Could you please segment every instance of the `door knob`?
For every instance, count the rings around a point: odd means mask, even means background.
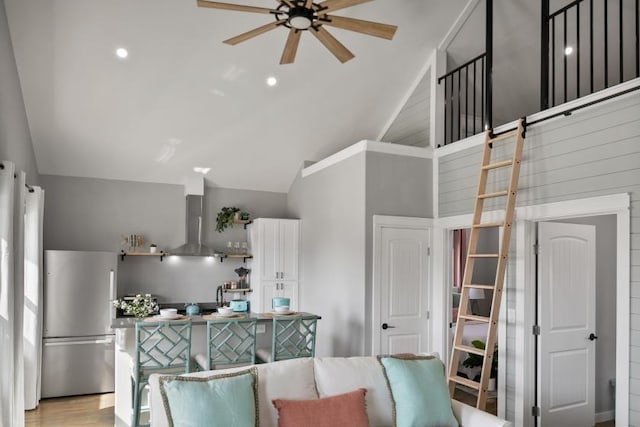
[[[595,340],[599,338],[593,333],[591,333],[588,338],[590,341],[594,341]]]
[[[382,329],[385,330],[391,328],[395,328],[395,326],[389,325],[387,323],[383,323],[382,325]]]

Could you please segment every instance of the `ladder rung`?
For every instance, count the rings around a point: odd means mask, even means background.
[[[508,166],[512,166],[513,162],[512,160],[506,160],[504,161],[497,162],[483,166],[482,165],[482,170],[488,170],[500,168]]]
[[[511,138],[517,136],[518,130],[519,129],[515,129],[515,130],[499,135],[493,138],[489,138],[488,142],[491,143]]]
[[[499,256],[499,254],[468,254],[468,257],[473,258],[498,258]]]
[[[475,354],[481,356],[485,356],[485,351],[484,349],[480,349],[472,346],[461,345],[457,345],[453,347],[457,350]]]
[[[500,227],[504,226],[504,222],[491,222],[487,223],[481,223],[472,225],[473,228],[491,228]]]
[[[466,287],[478,289],[494,290],[495,287],[492,285],[473,284],[472,284],[467,284],[469,285],[463,285]]]
[[[474,381],[467,378],[465,378],[458,376],[452,376],[454,377],[449,377],[449,380],[468,387],[478,390],[480,389],[480,383]]]
[[[481,322],[487,323],[491,322],[489,317],[474,315],[466,314],[459,314],[458,317],[461,318],[468,320],[476,321]]]
[[[510,193],[506,190],[502,191],[500,191],[491,193],[487,193],[478,195],[478,198],[481,199],[493,198],[498,197],[506,196]]]

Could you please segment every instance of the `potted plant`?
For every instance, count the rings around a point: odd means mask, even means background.
[[[490,375],[490,383],[488,389],[492,391],[495,390],[495,379],[497,378],[498,360],[498,348],[497,343],[494,348],[494,352],[491,366]],[[483,360],[483,356],[478,355],[476,354],[468,353],[468,357],[463,362],[463,366],[469,368],[482,367]],[[483,350],[485,349],[485,342],[478,340],[473,340],[471,343],[473,347]],[[478,374],[474,380],[479,382],[480,378],[480,374]],[[490,385],[493,383],[493,386]]]
[[[157,251],[157,245],[155,244],[151,244],[149,248],[150,253],[156,253]]]
[[[157,312],[158,308],[159,308],[157,302],[152,298],[150,294],[137,294],[133,299],[129,300],[121,299],[117,299],[113,301],[114,307],[121,309],[125,315],[132,315],[138,318],[146,317],[153,313]]]
[[[240,212],[240,209],[236,207],[223,207],[220,212],[218,212],[216,220],[216,231],[220,233],[224,231],[228,227],[233,224],[236,214],[236,213]]]

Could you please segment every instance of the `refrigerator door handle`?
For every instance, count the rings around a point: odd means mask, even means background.
[[[46,347],[65,346],[74,345],[99,344],[112,344],[115,340],[111,337],[105,339],[89,340],[85,340],[77,341],[79,340],[61,341],[49,342],[45,341],[43,345]]]
[[[111,318],[114,319],[116,318],[116,309],[113,305],[113,302],[116,298],[116,287],[115,272],[112,268],[109,272],[109,284],[110,288],[109,292],[110,302],[109,300]]]

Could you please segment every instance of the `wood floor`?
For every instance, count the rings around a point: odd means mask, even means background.
[[[47,399],[42,400],[37,410],[26,411],[26,427],[41,426],[51,427],[66,426],[79,426],[110,427],[114,426],[114,393]],[[475,396],[456,389],[455,399],[471,405],[475,407]],[[487,412],[497,414],[496,400],[492,399],[487,402]],[[603,423],[596,424],[596,427],[615,427],[615,421],[610,421]]]
[[[27,427],[38,426],[75,426],[112,427],[114,424],[114,393],[47,399],[43,399],[37,409],[25,412],[25,424]]]

